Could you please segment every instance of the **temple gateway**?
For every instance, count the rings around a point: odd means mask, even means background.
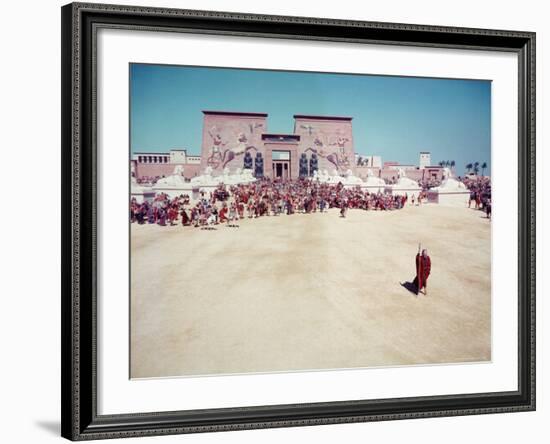
[[[268,131],[268,113],[258,113],[227,111],[212,111],[204,110],[200,155],[189,155],[186,149],[174,148],[167,152],[133,152],[130,162],[132,175],[139,183],[150,184],[173,174],[177,167],[187,182],[205,175],[220,178],[232,174],[237,176],[244,173],[244,177],[279,179],[284,180],[314,177],[321,174],[336,177],[347,177],[351,175],[366,180],[375,177],[385,180],[387,184],[395,184],[402,175],[415,181],[426,180],[439,181],[443,179],[443,165],[431,165],[431,153],[426,151],[421,151],[418,165],[404,165],[394,161],[383,161],[380,156],[356,155],[352,131],[352,117],[294,114],[294,128],[292,134],[275,134]]]
[[[256,113],[213,111],[203,111],[204,117],[201,153],[201,170],[205,171],[210,166],[214,175],[220,174],[228,168],[232,171],[250,169],[256,178],[265,177],[275,179],[294,179],[314,176],[315,171],[324,171],[342,173],[355,169],[355,156],[353,144],[352,125],[352,117],[303,115],[294,115],[294,130],[292,134],[273,134],[268,131],[266,113]]]

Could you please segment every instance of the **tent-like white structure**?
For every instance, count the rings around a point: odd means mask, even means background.
[[[371,170],[368,170],[367,174],[367,178],[361,186],[361,188],[373,194],[384,193],[386,188],[386,183],[382,178],[374,176]]]
[[[347,170],[345,174],[340,174],[334,169],[330,175],[327,170],[323,170],[319,172],[315,171],[313,175],[313,180],[319,181],[320,183],[324,183],[334,185],[340,183],[346,188],[350,188],[363,185],[362,179],[358,177],[353,174],[352,170]]]
[[[444,168],[444,179],[440,186],[433,188],[428,191],[428,202],[433,203],[438,203],[443,205],[458,206],[467,206],[470,194],[470,192],[462,182],[460,182],[453,178],[449,168]]]
[[[159,179],[153,187],[154,193],[163,193],[173,198],[183,194],[189,194],[198,191],[212,191],[221,184],[232,185],[255,182],[257,180],[253,176],[251,170],[247,169],[244,170],[238,169],[232,175],[227,167],[221,176],[211,176],[212,171],[212,167],[207,167],[202,175],[194,177],[187,183],[183,175],[183,166],[177,165],[172,175]]]
[[[400,168],[398,171],[398,180],[396,184],[391,184],[388,188],[392,195],[403,195],[407,194],[410,199],[414,196],[416,200],[422,190],[418,183],[410,178],[406,177],[404,170]]]

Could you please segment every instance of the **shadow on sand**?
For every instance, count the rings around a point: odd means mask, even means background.
[[[415,286],[414,281],[412,282],[404,282],[399,284],[410,292],[415,296],[418,296],[417,287]]]

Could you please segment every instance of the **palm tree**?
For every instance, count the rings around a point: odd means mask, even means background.
[[[456,163],[454,160],[451,160],[450,163],[451,170],[454,171],[454,170]]]
[[[445,162],[443,161],[441,161],[437,164],[442,167],[443,167],[443,166]]]
[[[477,162],[474,162],[474,167],[473,165],[474,173],[477,175],[479,171],[479,162],[475,161]]]
[[[485,169],[487,169],[488,166],[486,162],[483,162],[481,166],[482,174],[483,177]]]
[[[470,173],[473,167],[473,164],[471,163],[466,164],[465,166],[468,171],[468,173]]]

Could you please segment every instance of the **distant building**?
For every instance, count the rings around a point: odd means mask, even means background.
[[[419,168],[421,169],[431,166],[431,153],[429,152],[420,152],[419,164]]]
[[[428,167],[421,168],[420,171],[422,175],[422,179],[425,180],[442,180],[444,173],[444,168],[440,166],[426,166]]]
[[[191,178],[199,174],[200,170],[201,156],[192,155],[188,155],[186,149],[178,149],[174,148],[167,152],[157,153],[159,152],[136,152],[131,157],[132,170],[137,179],[161,178],[171,175],[174,171],[175,167],[179,165],[183,167],[185,177]]]
[[[327,170],[331,174],[334,170],[341,174],[354,167],[355,156],[353,146],[352,117],[309,115],[294,115],[294,129],[292,134],[275,134],[267,131],[267,113],[258,113],[223,111],[204,111],[201,156],[201,172],[210,167],[213,175],[220,175],[226,168],[233,172],[238,169],[251,169],[255,177],[265,177],[275,179],[296,179],[300,177],[312,177],[315,171]]]
[[[345,174],[350,170],[359,177],[377,176],[393,182],[399,175],[399,169],[412,180],[441,180],[443,168],[430,165],[431,157],[430,152],[420,152],[419,165],[401,164],[396,161],[384,161],[377,155],[359,155],[355,153],[352,130],[352,117],[309,115],[294,114],[294,131],[290,134],[275,134],[267,131],[267,113],[224,111],[204,111],[203,117],[201,155],[188,155],[187,150],[175,148],[163,153],[145,152],[134,153],[131,158],[131,172],[139,180],[152,180],[171,175],[177,166],[183,167],[183,174],[188,180],[203,173],[208,169],[213,176],[220,175],[228,170],[232,173],[239,169],[250,169],[256,178],[264,177],[282,180],[312,177],[316,171],[326,170],[330,174]]]
[[[399,170],[399,169],[407,171],[408,170],[414,170],[418,169],[418,167],[414,165],[410,165],[400,164],[396,162],[387,162],[389,163],[384,163],[384,167],[385,169],[394,170]]]
[[[371,166],[380,168],[382,165],[382,160],[381,156],[370,156],[371,158]]]
[[[176,148],[170,150],[170,163],[175,165],[180,164],[186,165],[187,164],[200,164],[201,160],[201,156],[188,155],[186,149],[174,149]]]

